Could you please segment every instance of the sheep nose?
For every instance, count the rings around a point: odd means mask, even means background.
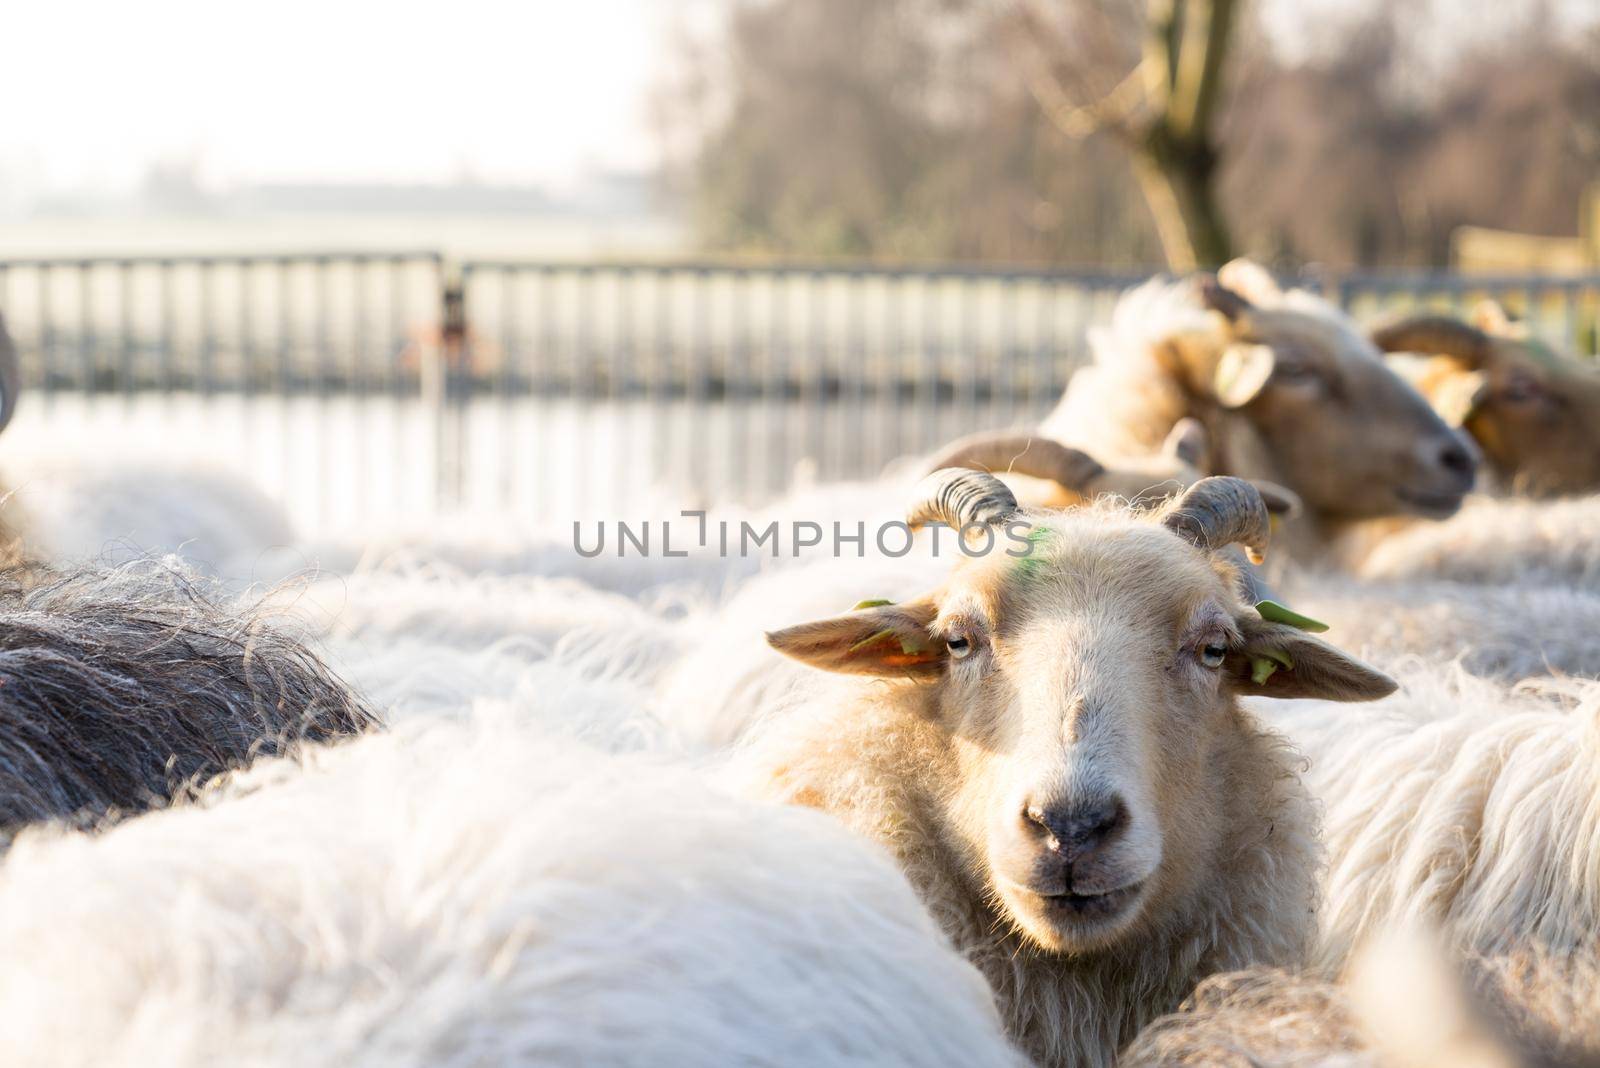
[[[1445,440],[1436,456],[1439,465],[1470,487],[1478,462],[1478,457],[1475,449],[1471,446],[1458,434],[1453,434]]]
[[[1121,798],[1111,795],[1087,803],[1046,805],[1030,804],[1024,809],[1027,821],[1047,836],[1046,848],[1060,855],[1070,863],[1090,854],[1115,837],[1127,822],[1127,809]]]

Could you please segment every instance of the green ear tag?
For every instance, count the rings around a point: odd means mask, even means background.
[[[894,602],[887,599],[868,599],[857,602],[850,610],[855,611],[892,605]]]
[[[1330,629],[1327,624],[1295,612],[1280,603],[1270,600],[1261,600],[1254,606],[1263,620],[1285,624],[1307,632],[1320,633]]]
[[[1279,650],[1267,649],[1251,656],[1251,680],[1257,685],[1263,685],[1280,666],[1287,670],[1292,670],[1294,666],[1292,659],[1288,654]]]

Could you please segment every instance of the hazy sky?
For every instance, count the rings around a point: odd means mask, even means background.
[[[712,10],[717,0],[283,0],[38,0],[8,4],[0,69],[0,194],[129,189],[155,160],[197,160],[207,181],[448,181],[466,172],[488,181],[569,184],[589,166],[645,166],[656,151],[647,123],[646,96],[662,65],[668,24],[688,11]],[[1265,0],[1269,24],[1290,39],[1308,11],[1348,10],[1361,0]],[[1442,28],[1480,23],[1493,6],[1482,0],[1433,0]],[[1591,10],[1595,0],[1555,0],[1559,9]]]
[[[653,157],[644,108],[671,0],[440,0],[423,4],[392,0],[46,0],[8,5],[0,87],[4,117],[0,164],[12,184],[38,188],[128,188],[153,159],[199,159],[209,180],[450,180],[466,169],[487,180],[562,182],[587,165],[644,165]]]

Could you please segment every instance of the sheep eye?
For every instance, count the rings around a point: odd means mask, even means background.
[[[947,640],[946,645],[950,656],[954,659],[963,659],[970,655],[972,648],[970,641],[964,637],[954,637]]]
[[[1215,669],[1221,667],[1226,657],[1228,650],[1225,645],[1213,643],[1204,646],[1201,650],[1200,659],[1206,667]]]

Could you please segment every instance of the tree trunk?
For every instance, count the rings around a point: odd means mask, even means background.
[[[1153,217],[1169,270],[1180,273],[1218,266],[1232,258],[1232,243],[1216,192],[1217,153],[1208,144],[1173,138],[1163,126],[1156,126],[1134,152],[1134,169]]]

